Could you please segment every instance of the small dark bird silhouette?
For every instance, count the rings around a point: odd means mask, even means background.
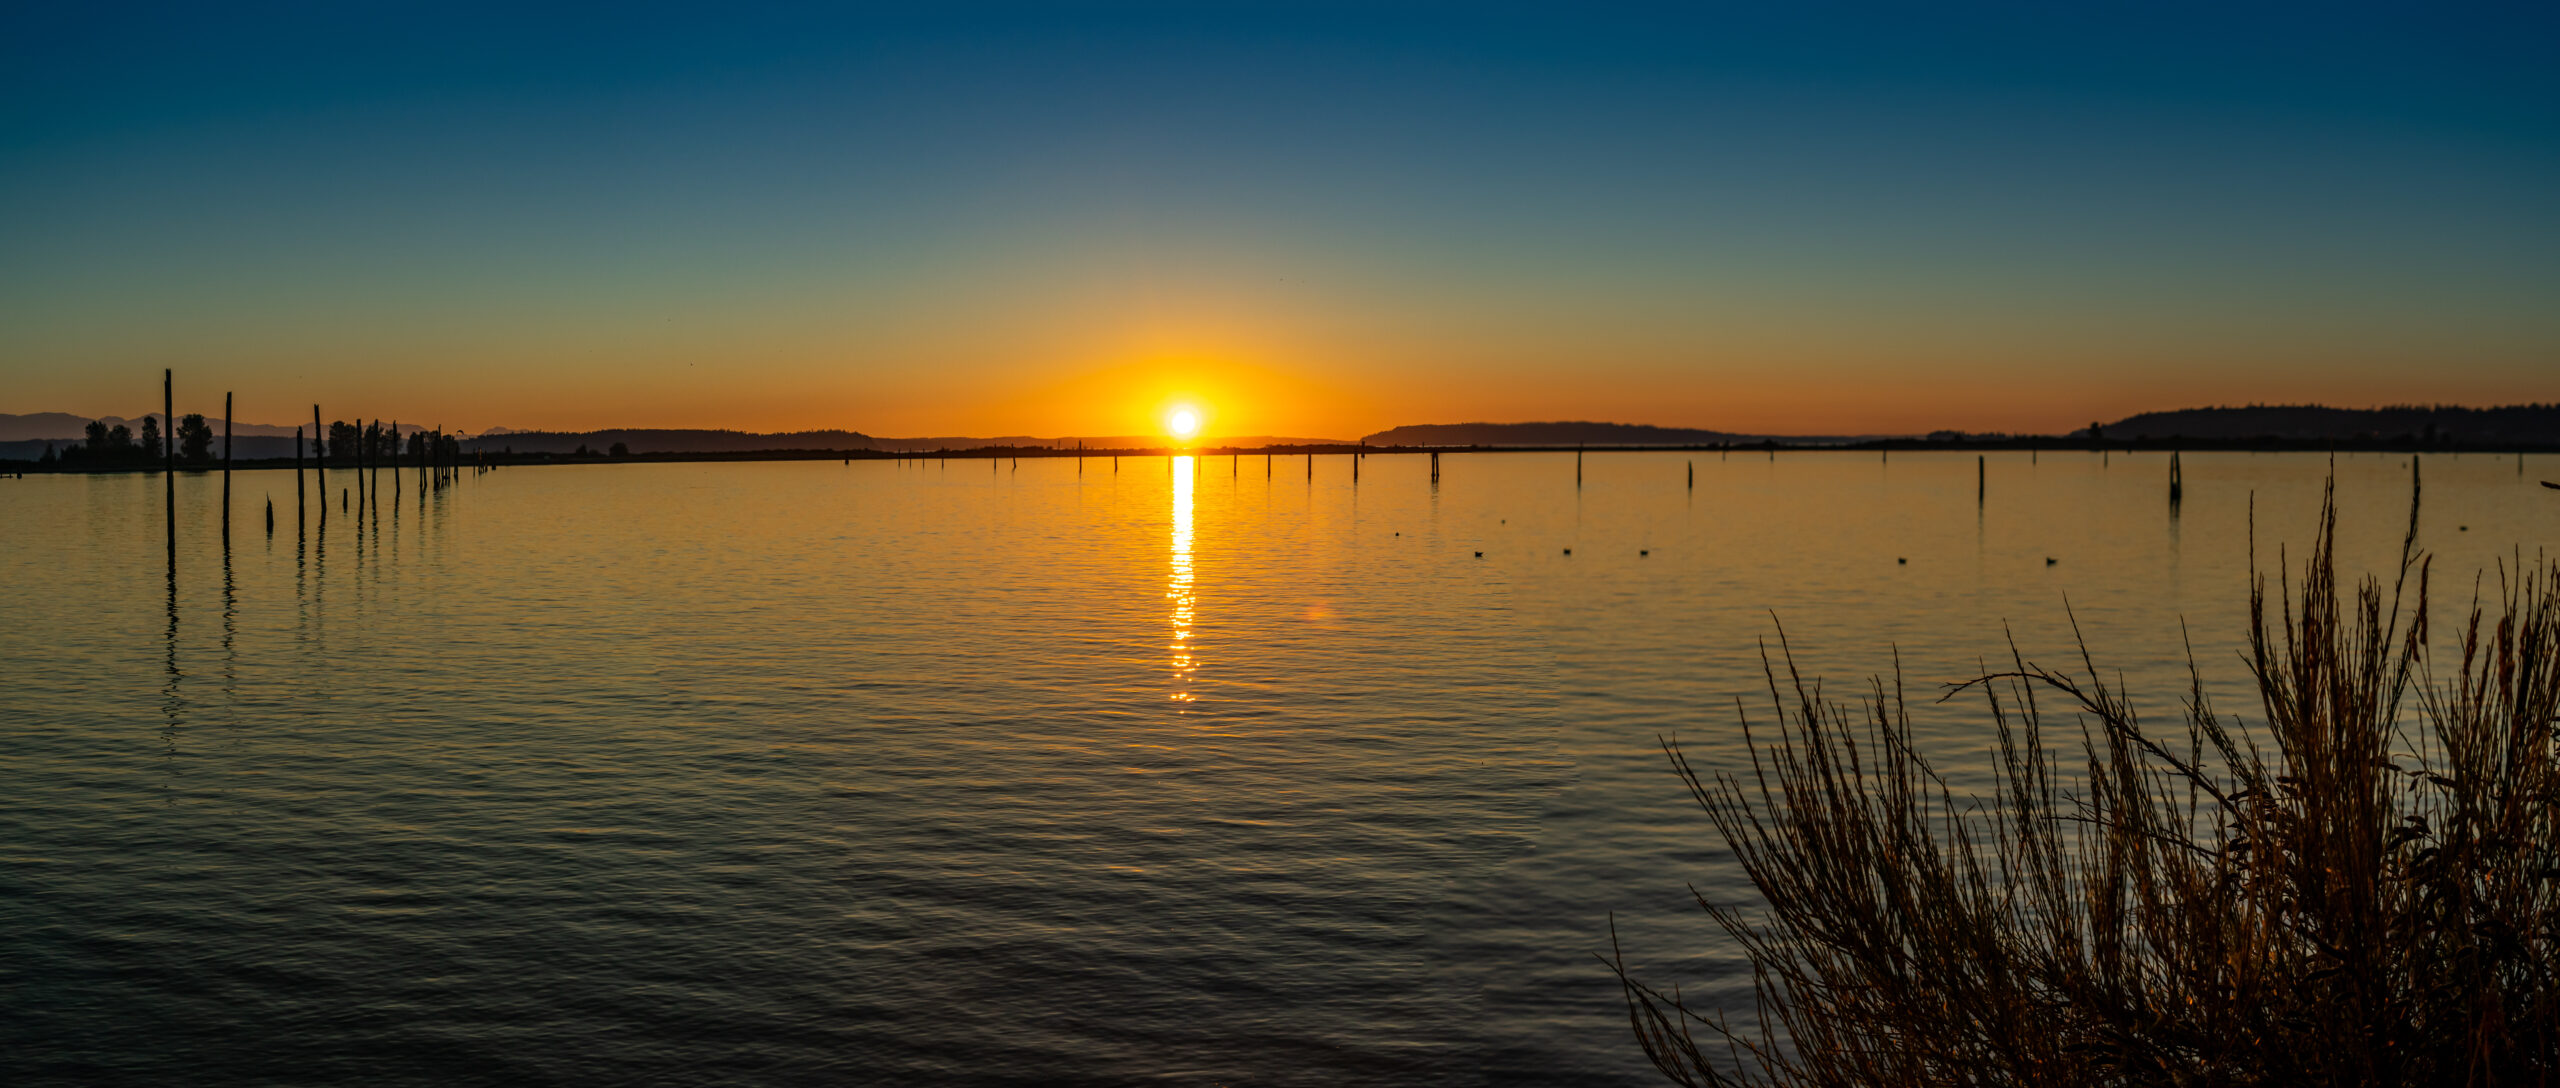
[[[1640,557],[1649,556],[1649,549],[1640,549],[1639,554]]]
[[[1563,554],[1566,556],[1570,556],[1572,553],[1572,549],[1568,548],[1563,549]]]
[[[1481,551],[1476,551],[1473,555],[1477,558],[1482,558],[1485,554]]]
[[[2044,560],[2047,566],[2051,566],[2056,565],[2057,561],[2054,557],[2048,557]]]
[[[2543,487],[2553,489],[2560,490],[2560,482],[2546,481],[2541,481]]]
[[[1907,557],[1897,557],[1897,565],[1907,565]]]

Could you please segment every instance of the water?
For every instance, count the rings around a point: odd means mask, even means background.
[[[340,513],[333,474],[327,532],[297,540],[290,473],[243,473],[229,552],[215,533],[218,478],[181,476],[175,580],[163,552],[159,478],[27,476],[0,492],[0,1080],[82,1083],[1608,1085],[1652,1083],[1604,965],[1610,920],[1646,977],[1733,997],[1738,967],[1687,896],[1742,894],[1655,745],[1674,731],[1706,767],[1737,767],[1738,713],[1768,718],[1758,646],[1777,626],[1835,694],[1896,663],[1919,698],[2006,651],[2067,661],[2072,622],[2159,714],[2183,691],[2181,618],[2227,709],[2254,716],[2239,666],[2253,501],[2262,561],[2309,538],[2328,461],[2316,456],[2188,455],[2185,505],[2172,516],[2161,456],[1994,455],[1979,508],[1973,456],[1593,454],[1577,490],[1573,454],[1446,456],[1437,489],[1422,457],[1371,457],[1355,489],[1342,457],[1258,459],[804,463],[520,467]],[[2436,552],[2439,625],[2467,599],[2472,575],[2554,536],[2553,459],[2428,456],[2421,542]],[[2406,519],[2407,458],[2366,455],[2337,462],[2346,561],[2387,567]],[[1959,778],[1980,773],[1981,717],[1962,703],[1920,708],[1927,740]]]

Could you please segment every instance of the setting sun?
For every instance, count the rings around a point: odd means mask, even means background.
[[[1190,439],[1198,433],[1201,423],[1200,417],[1197,411],[1189,407],[1180,407],[1173,410],[1166,419],[1166,426],[1169,434],[1178,439]]]

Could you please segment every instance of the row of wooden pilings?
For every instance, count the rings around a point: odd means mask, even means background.
[[[395,502],[402,490],[398,421],[385,432],[379,419],[355,421],[356,449],[340,455],[354,471],[352,505],[363,509],[369,501],[378,509],[384,460],[373,449],[377,439],[389,443]],[[310,523],[306,493],[318,495],[318,527],[325,530],[328,511],[325,490],[328,459],[320,406],[315,403],[310,437],[295,428],[294,465],[297,527]],[[457,481],[466,467],[476,474],[494,469],[481,454],[465,458],[458,441],[439,428],[414,432],[419,439],[414,461],[421,495]],[[164,515],[167,555],[174,571],[177,530],[175,479],[178,470],[173,368],[164,368],[163,405]],[[227,549],[231,536],[235,396],[225,391],[219,532]],[[270,536],[275,531],[275,510],[271,497],[265,505],[265,529]],[[307,491],[304,477],[306,449],[314,478]],[[341,489],[342,512],[350,503],[349,489]]]
[[[2169,501],[2173,509],[2182,504],[2183,494],[2182,453],[2172,450],[2168,466]],[[1987,455],[1977,454],[1977,505],[1987,504]],[[1361,463],[1367,453],[1365,442],[1343,452],[1350,457],[1351,479],[1354,484],[1359,483]],[[1436,486],[1441,480],[1441,450],[1427,450],[1430,482]],[[1575,482],[1578,489],[1584,484],[1585,447],[1577,446],[1575,450]],[[1685,465],[1685,487],[1694,492],[1696,478],[1695,463],[1692,459]],[[1082,474],[1087,452],[1080,441],[1074,453],[1078,475]],[[1304,453],[1307,479],[1313,480],[1316,453]],[[1239,474],[1241,452],[1230,450],[1231,478]],[[1274,454],[1265,451],[1266,479],[1271,477]],[[1174,460],[1179,454],[1164,454],[1168,473],[1172,472]],[[1115,453],[1110,458],[1114,474],[1118,471],[1120,456]],[[1880,450],[1880,460],[1889,460],[1890,448]],[[2030,448],[2031,464],[2039,458],[2040,451]],[[1209,454],[1195,454],[1194,471],[1196,475],[1199,460]],[[1773,463],[1776,450],[1772,448],[1765,451]],[[947,462],[948,454],[936,453],[935,458]],[[1720,457],[1729,456],[1730,448],[1720,450]],[[2522,456],[2518,454],[2518,471],[2522,472]],[[1018,470],[1019,455],[1010,458]]]

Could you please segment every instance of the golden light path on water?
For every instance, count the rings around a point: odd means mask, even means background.
[[[1171,629],[1170,653],[1174,687],[1168,698],[1178,702],[1190,702],[1194,697],[1189,682],[1197,666],[1190,644],[1196,603],[1193,546],[1193,519],[1196,464],[1193,456],[1174,457],[1168,581],[1166,596],[1170,604],[1169,622]]]

